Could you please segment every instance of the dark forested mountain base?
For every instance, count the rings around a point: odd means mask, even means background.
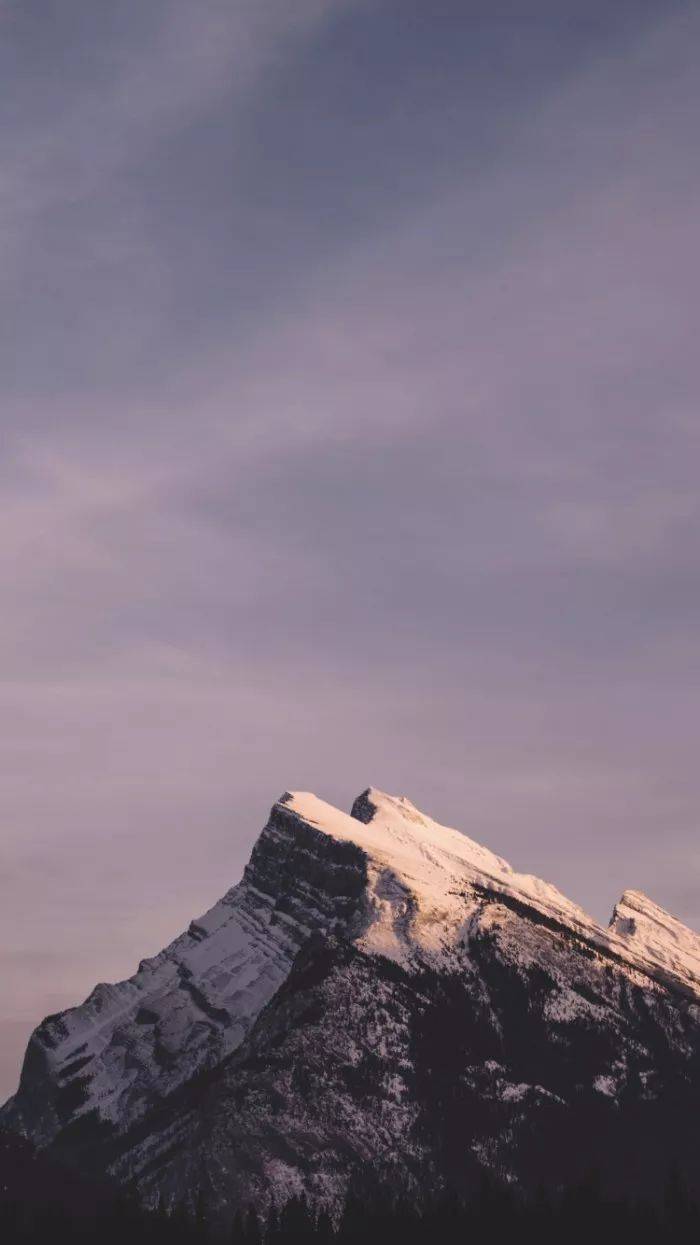
[[[632,1242],[636,1245],[696,1245],[700,1238],[700,1207],[686,1192],[681,1177],[673,1171],[668,1177],[664,1196],[659,1203],[618,1199],[606,1195],[596,1177],[553,1197],[543,1190],[529,1200],[486,1180],[477,1193],[466,1200],[454,1195],[435,1200],[417,1211],[414,1204],[383,1197],[380,1190],[351,1194],[336,1224],[325,1212],[312,1212],[304,1198],[291,1199],[263,1225],[252,1210],[236,1213],[226,1231],[212,1229],[205,1202],[200,1196],[193,1212],[184,1209],[145,1211],[129,1195],[77,1185],[71,1178],[61,1187],[58,1170],[6,1141],[0,1143],[0,1239],[4,1245],[88,1245],[225,1245],[383,1245],[396,1240],[405,1245],[462,1245],[483,1240],[495,1245],[535,1241],[540,1245],[602,1245]]]

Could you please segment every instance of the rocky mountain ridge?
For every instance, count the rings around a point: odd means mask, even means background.
[[[487,848],[423,815],[408,801],[370,789],[358,797],[349,816],[307,793],[285,794],[275,805],[238,886],[127,982],[97,988],[82,1006],[44,1021],[30,1040],[18,1094],[0,1111],[0,1122],[81,1163],[137,1184],[146,1200],[175,1200],[203,1189],[222,1218],[240,1203],[264,1206],[301,1191],[328,1205],[337,1204],[359,1171],[383,1172],[387,1181],[414,1192],[472,1181],[485,1169],[526,1185],[546,1175],[563,1180],[611,1146],[610,1167],[629,1188],[649,1178],[665,1149],[695,1145],[700,1102],[700,938],[637,891],[625,891],[605,929],[548,883],[516,872]]]

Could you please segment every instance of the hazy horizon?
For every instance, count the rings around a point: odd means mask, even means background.
[[[126,977],[237,881],[271,804],[285,788],[308,789],[346,809],[369,783],[398,794],[557,886],[604,922],[624,888],[640,888],[695,929],[700,928],[698,727],[700,357],[695,343],[700,265],[697,42],[700,12],[688,3],[485,0],[204,0],[96,5],[89,0],[0,0],[0,56],[6,86],[2,138],[2,583],[3,700],[0,1101],[14,1089],[27,1036],[42,1016],[81,1001],[97,981]]]

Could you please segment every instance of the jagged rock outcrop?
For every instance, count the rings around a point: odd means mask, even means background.
[[[43,1022],[30,1041],[19,1091],[0,1113],[0,1120],[81,1166],[136,1183],[146,1200],[192,1198],[200,1189],[222,1222],[240,1205],[267,1206],[301,1190],[330,1207],[341,1202],[350,1180],[369,1173],[422,1198],[432,1188],[473,1183],[485,1169],[528,1186],[569,1181],[596,1164],[616,1186],[640,1190],[663,1182],[671,1156],[681,1161],[691,1182],[700,1176],[700,938],[642,895],[625,892],[606,930],[546,882],[513,872],[506,862],[457,831],[437,825],[407,802],[369,789],[346,815],[308,794],[285,795],[274,807],[239,886],[127,983],[97,989],[83,1006]]]

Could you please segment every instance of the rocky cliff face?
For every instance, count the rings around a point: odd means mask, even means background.
[[[364,891],[364,855],[351,842],[338,842],[291,817],[286,802],[279,801],[256,845],[241,882],[156,957],[142,961],[135,976],[116,985],[98,984],[83,1005],[44,1020],[30,1038],[17,1095],[0,1112],[4,1125],[27,1134],[39,1145],[46,1146],[86,1117],[122,1132],[195,1074],[217,1065],[243,1041],[259,1013],[288,975],[295,956],[313,931],[348,923]]]
[[[302,1190],[330,1206],[341,1202],[350,1180],[372,1173],[420,1197],[435,1186],[472,1184],[485,1169],[526,1185],[565,1181],[598,1164],[617,1185],[638,1189],[662,1182],[674,1155],[697,1181],[700,1102],[700,939],[638,892],[625,892],[605,930],[551,886],[512,871],[504,861],[456,831],[437,825],[407,802],[370,790],[357,799],[350,817],[308,795],[286,795],[275,805],[239,886],[127,983],[97,989],[82,1007],[43,1022],[30,1041],[19,1090],[0,1120],[82,1165],[135,1181],[148,1201],[204,1194],[222,1221],[242,1203],[264,1207]]]

